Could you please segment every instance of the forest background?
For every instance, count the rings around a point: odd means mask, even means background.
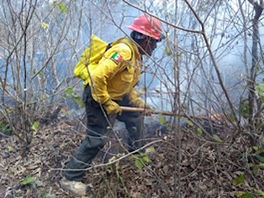
[[[263,0],[230,0],[201,1],[183,0],[151,1],[133,0],[127,1],[105,0],[101,1],[69,0],[60,1],[30,0],[15,1],[3,0],[0,4],[0,94],[1,164],[0,192],[6,197],[24,194],[35,197],[65,197],[59,187],[53,189],[52,185],[41,185],[42,175],[46,172],[45,180],[50,181],[51,172],[60,173],[61,161],[66,160],[83,136],[84,126],[76,127],[77,123],[82,123],[83,110],[81,96],[83,87],[81,81],[73,76],[73,69],[83,50],[89,46],[90,38],[93,33],[107,42],[111,42],[123,36],[130,36],[127,27],[139,14],[146,13],[161,19],[166,39],[159,43],[153,56],[144,58],[144,72],[138,88],[144,99],[155,109],[171,112],[174,116],[159,116],[160,125],[167,125],[167,132],[159,137],[149,139],[148,143],[158,156],[162,155],[162,166],[153,168],[152,176],[158,184],[154,189],[141,183],[136,183],[138,190],[123,181],[122,173],[112,170],[119,185],[111,186],[111,196],[94,182],[94,197],[155,197],[226,197],[264,197],[264,188],[262,180],[264,162],[263,143],[263,113],[264,95],[263,68],[264,58],[263,45],[264,41]],[[143,172],[159,158],[145,154],[136,157],[136,171]],[[39,148],[40,143],[45,145],[46,155],[58,147],[57,153],[43,159],[44,151]],[[165,161],[171,165],[165,169],[167,179],[160,176]],[[130,159],[128,154],[116,161],[111,165]],[[185,129],[182,129],[182,117],[177,115],[184,115]],[[38,172],[29,170],[36,165]],[[222,127],[216,131],[214,123]],[[199,121],[205,118],[207,126]],[[161,145],[167,145],[162,150],[158,151]],[[212,177],[208,176],[205,170],[209,170]],[[60,174],[52,180],[57,182]],[[143,176],[137,175],[138,182]],[[107,178],[99,170],[102,178]],[[59,122],[54,125],[55,118]],[[59,134],[60,138],[52,137]],[[68,137],[73,143],[68,143]]]

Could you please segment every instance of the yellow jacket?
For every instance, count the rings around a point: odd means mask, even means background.
[[[139,54],[138,47],[132,41],[127,38],[121,38],[111,44],[112,47],[105,52],[102,58],[97,65],[90,64],[88,67],[89,71],[88,73],[86,66],[84,69],[77,71],[80,73],[86,73],[85,78],[83,78],[85,87],[88,83],[91,87],[93,99],[102,104],[106,103],[109,99],[116,100],[121,100],[124,95],[128,95],[131,101],[138,97],[137,92],[134,88],[138,81],[141,75],[142,66],[141,59],[141,55]]]

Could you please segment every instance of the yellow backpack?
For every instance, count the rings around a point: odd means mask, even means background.
[[[97,66],[99,61],[102,57],[106,50],[111,47],[110,44],[107,43],[99,38],[95,35],[92,35],[89,47],[85,49],[80,58],[74,69],[74,76],[75,76],[82,79],[83,80],[85,85],[88,84],[89,77],[88,68],[88,64],[89,66],[89,70],[93,71],[92,70]]]
[[[74,69],[74,76],[80,78],[84,81],[83,83],[85,87],[89,82],[89,71],[93,71],[98,65],[99,62],[103,56],[106,51],[110,48],[111,48],[112,44],[119,43],[124,43],[129,46],[133,53],[133,48],[130,40],[126,38],[121,38],[116,41],[113,43],[109,43],[109,44],[99,38],[95,35],[92,35],[89,47],[86,49],[84,51],[81,55],[80,59],[76,65]]]

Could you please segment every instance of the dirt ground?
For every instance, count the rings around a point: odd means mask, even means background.
[[[219,137],[223,142],[211,137],[199,137],[196,131],[186,130],[174,130],[158,136],[148,137],[146,152],[140,155],[127,155],[121,148],[115,136],[118,135],[119,141],[124,142],[125,131],[119,131],[110,135],[109,142],[101,153],[94,160],[94,168],[88,171],[83,181],[90,186],[86,197],[103,198],[129,197],[134,198],[167,198],[179,196],[189,198],[219,197],[223,198],[236,197],[241,197],[248,194],[248,197],[264,197],[260,193],[264,191],[263,180],[263,164],[258,161],[253,161],[260,166],[246,166],[250,163],[243,158],[247,147],[247,140],[241,136],[231,143],[231,137],[224,132]],[[85,136],[85,132],[77,120],[62,120],[42,126],[34,135],[30,148],[30,152],[22,157],[22,149],[16,136],[1,137],[0,142],[1,151],[0,160],[0,198],[7,198],[45,198],[71,198],[78,197],[60,188],[61,170],[71,154]],[[114,155],[117,162],[110,164],[103,164],[108,162]],[[111,155],[105,155],[108,151]]]

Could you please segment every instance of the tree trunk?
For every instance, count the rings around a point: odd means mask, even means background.
[[[249,119],[248,121],[250,126],[253,126],[254,108],[255,94],[256,74],[256,69],[259,63],[258,51],[259,37],[259,28],[258,23],[259,25],[259,19],[263,10],[263,0],[260,1],[260,4],[257,3],[252,0],[248,0],[254,7],[255,15],[253,20],[253,25],[252,44],[252,63],[249,76],[248,82],[249,96],[248,94],[249,112]]]

